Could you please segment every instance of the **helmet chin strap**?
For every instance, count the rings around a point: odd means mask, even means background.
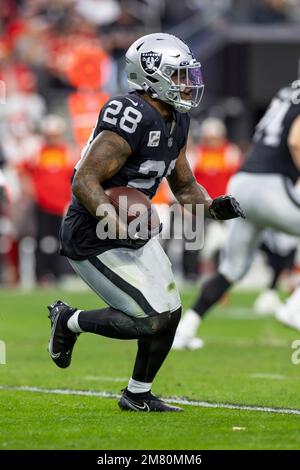
[[[191,110],[191,106],[183,104],[182,102],[173,102],[172,104],[175,109],[176,110],[181,113],[185,113]]]
[[[141,86],[142,86],[143,89],[151,98],[156,99],[158,98],[158,94],[156,93],[154,89],[145,82],[143,82]]]
[[[189,111],[191,108],[191,106],[185,105],[181,102],[177,102],[170,99],[168,101],[164,101],[166,102],[172,106],[175,110],[181,113],[185,113]],[[143,89],[151,98],[155,99],[159,99],[159,97],[155,90],[145,82],[144,81],[141,85]],[[183,84],[181,84],[180,87],[180,92],[185,91],[183,90],[187,87]]]
[[[176,101],[176,100],[169,97],[170,101],[170,103],[174,108],[176,110],[181,113],[184,113],[189,112],[192,106],[184,103],[184,100],[181,100],[180,94],[182,91],[183,93],[186,88],[186,85],[184,84],[180,84],[177,92],[179,101]],[[175,97],[175,92],[174,94],[174,99]]]

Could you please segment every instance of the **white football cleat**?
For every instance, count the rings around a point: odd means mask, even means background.
[[[204,343],[202,339],[196,337],[197,329],[200,324],[201,320],[200,316],[193,310],[188,309],[179,324],[176,333],[172,347],[173,350],[182,350],[186,349],[195,350],[203,347]]]
[[[293,328],[300,331],[300,288],[297,288],[289,298],[288,298],[287,302],[277,309],[276,313],[276,317],[278,321],[279,321],[285,325]]]
[[[282,303],[276,290],[272,289],[267,289],[261,293],[255,301],[253,308],[254,308],[254,312],[259,315],[274,315],[278,309],[282,306]]]

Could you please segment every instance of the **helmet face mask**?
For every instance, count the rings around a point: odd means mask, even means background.
[[[192,108],[198,106],[203,96],[204,86],[202,78],[201,67],[200,63],[195,61],[194,64],[181,65],[176,68],[166,65],[167,73],[170,74],[170,69],[172,70],[171,79],[171,84],[169,90],[166,95],[169,100],[173,103],[174,108],[180,112],[184,112],[188,111]],[[186,98],[182,98],[182,94],[187,94]]]
[[[128,82],[132,90],[145,90],[153,99],[158,99],[171,105],[178,111],[183,113],[188,111],[192,108],[198,106],[202,98],[204,87],[201,71],[201,64],[195,60],[188,46],[182,41],[176,37],[168,34],[156,33],[142,37],[130,46],[126,54],[126,69]]]

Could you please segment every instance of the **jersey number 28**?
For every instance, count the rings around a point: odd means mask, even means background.
[[[136,131],[138,124],[142,118],[142,113],[138,110],[132,107],[133,106],[129,106],[124,109],[119,125],[121,129],[129,133],[133,133]],[[112,100],[109,107],[107,107],[104,113],[103,117],[103,121],[104,121],[113,125],[116,125],[119,117],[119,114],[121,110],[123,105],[120,101],[116,100]]]

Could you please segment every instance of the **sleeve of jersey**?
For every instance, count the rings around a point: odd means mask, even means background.
[[[139,106],[139,103],[132,100],[132,103],[124,97],[115,97],[108,102],[101,110],[96,129],[96,134],[100,133],[103,130],[109,130],[116,133],[126,140],[131,148],[133,154],[138,150],[145,131],[145,124],[142,113]]]

